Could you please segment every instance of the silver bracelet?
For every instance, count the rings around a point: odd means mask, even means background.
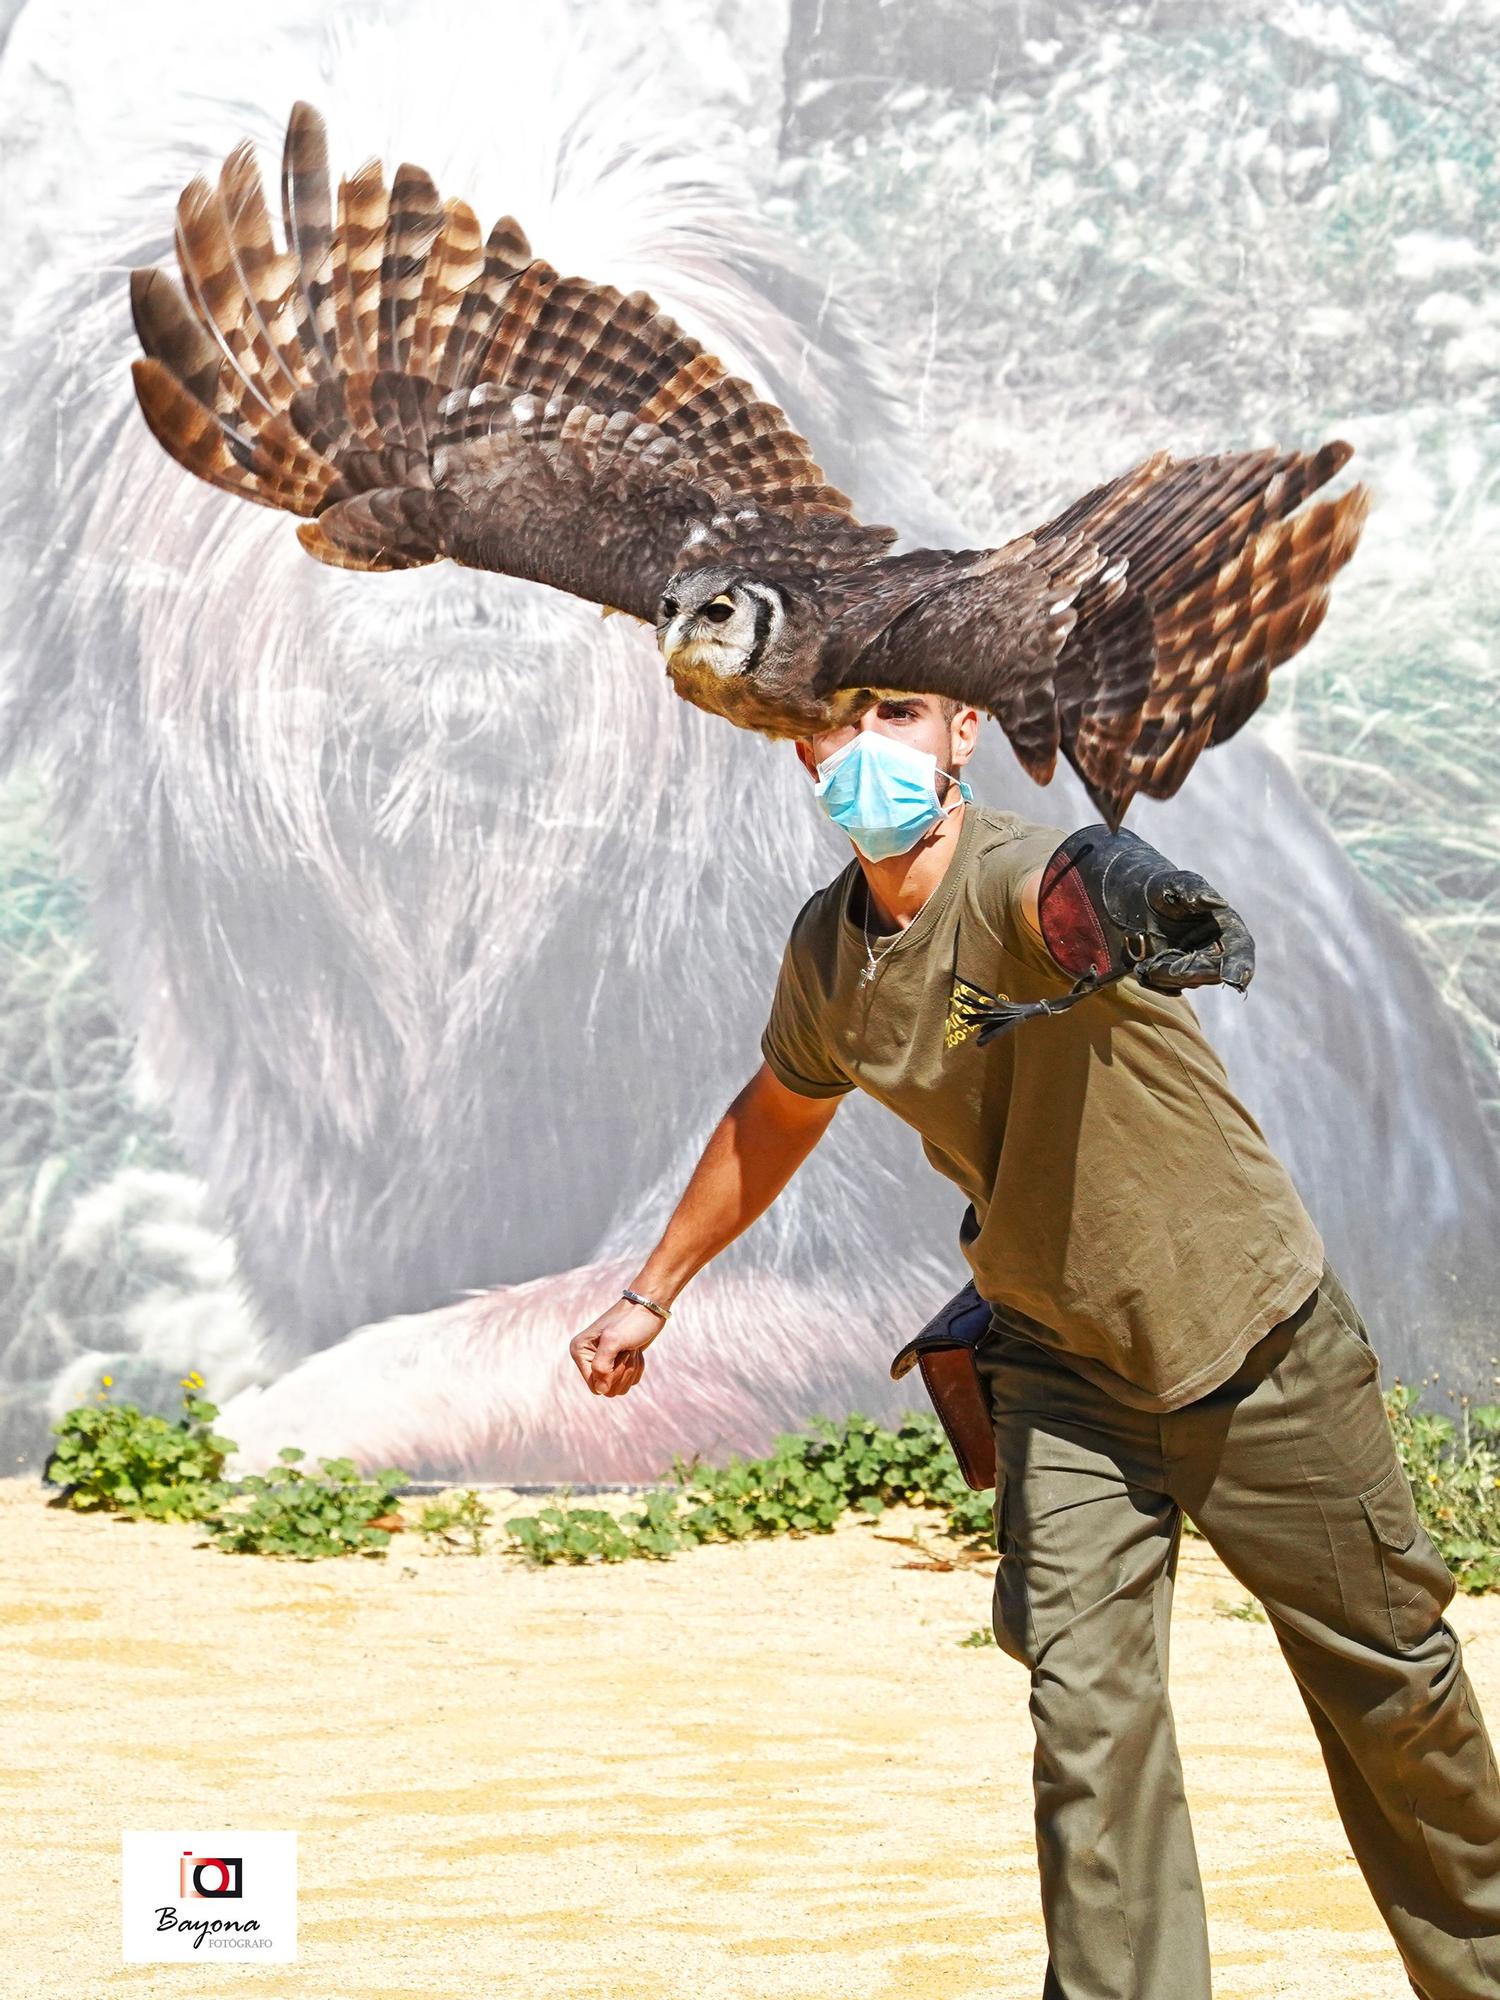
[[[672,1309],[661,1305],[629,1288],[622,1289],[621,1296],[632,1303],[646,1308],[655,1314],[664,1321],[669,1317]]]

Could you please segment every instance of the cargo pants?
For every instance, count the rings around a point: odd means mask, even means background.
[[[1331,1269],[1315,1293],[1260,1341],[1221,1388],[1164,1416],[1129,1408],[996,1318],[974,1355],[991,1403],[997,1448],[995,1638],[1031,1675],[1037,1842],[1049,1960],[1043,2000],[1207,2000],[1212,1987],[1203,1899],[1167,1692],[1170,1602],[1184,1513],[1266,1612],[1317,1734],[1350,1846],[1422,2000],[1500,2000],[1500,1774],[1452,1631],[1442,1616],[1455,1585],[1418,1519],[1384,1411],[1378,1365],[1363,1322]]]

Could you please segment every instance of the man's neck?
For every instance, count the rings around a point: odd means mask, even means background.
[[[880,861],[870,861],[856,851],[856,859],[865,878],[871,935],[880,930],[905,929],[932,895],[952,861],[962,827],[966,807],[960,804],[909,852]]]

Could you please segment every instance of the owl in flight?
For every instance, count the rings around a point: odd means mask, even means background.
[[[1176,459],[1161,451],[1084,495],[1052,520],[995,549],[891,551],[895,530],[860,523],[777,408],[759,399],[644,295],[557,274],[506,216],[484,238],[473,210],[403,163],[388,190],[378,161],[331,188],[323,120],[301,102],[289,117],[280,183],[284,246],[278,246],[250,144],[230,153],[214,186],[195,178],[177,203],[176,245],[183,287],[156,269],[132,273],[137,398],[155,438],[187,470],[242,497],[303,517],[297,535],[310,555],[346,570],[403,570],[443,559],[540,582],[652,623],[675,691],[700,707],[772,736],[805,738],[856,720],[884,691],[946,694],[994,714],[1030,777],[1046,784],[1061,750],[1112,828],[1135,795],[1172,796],[1203,749],[1231,737],[1265,697],[1270,671],[1303,647],[1325,615],[1329,581],[1354,550],[1368,507],[1366,487],[1302,506],[1351,456],[1341,441],[1308,453],[1268,449]]]

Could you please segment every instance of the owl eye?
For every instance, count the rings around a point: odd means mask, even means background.
[[[660,614],[662,619],[669,621],[677,615],[679,608],[678,600],[669,596],[664,596],[660,602]]]
[[[732,616],[735,608],[733,599],[727,596],[719,596],[704,606],[700,615],[709,622],[715,624],[723,624]]]

